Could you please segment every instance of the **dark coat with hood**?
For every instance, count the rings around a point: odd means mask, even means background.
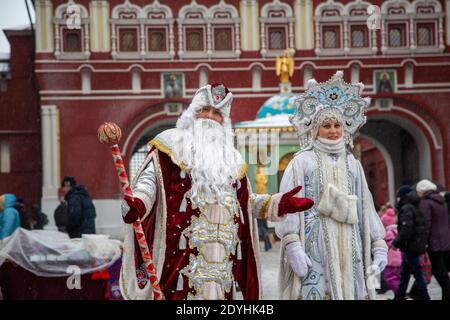
[[[444,198],[436,191],[427,191],[422,197],[420,203],[420,209],[424,216],[429,233],[428,238],[429,251],[435,252],[450,251],[450,233],[448,209]]]
[[[427,243],[427,232],[425,219],[419,208],[420,199],[415,191],[412,191],[403,196],[400,200],[397,206],[398,213],[398,234],[392,244],[403,252],[418,254],[422,254],[426,251]]]
[[[79,238],[83,234],[95,234],[95,223],[96,211],[92,200],[86,188],[82,185],[78,185],[71,188],[69,192],[65,195],[65,199],[67,202],[67,212],[68,214],[67,231],[71,238]]]

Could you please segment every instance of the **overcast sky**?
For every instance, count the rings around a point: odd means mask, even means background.
[[[25,0],[0,0],[0,53],[6,52],[10,52],[10,46],[8,41],[3,31],[5,29],[12,28],[18,26],[22,26],[29,25],[29,20],[25,3]],[[35,15],[33,6],[30,0],[27,0],[28,2],[33,23],[35,22]]]

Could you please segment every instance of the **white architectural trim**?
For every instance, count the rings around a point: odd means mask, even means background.
[[[446,0],[446,9],[445,13],[447,18],[446,21],[446,43],[449,47],[450,45],[450,17],[450,0]]]
[[[207,85],[208,83],[208,72],[204,69],[206,68],[201,68],[199,71],[199,87],[203,87]]]
[[[53,199],[57,199],[60,182],[60,142],[59,111],[57,105],[42,105],[41,110],[42,147],[43,183],[42,192],[43,198]]]
[[[45,22],[48,28],[46,35],[46,46],[48,51],[51,52],[53,48],[52,41],[53,43],[53,33],[51,29],[52,23],[52,15],[51,8],[52,10],[52,5],[50,2],[49,6],[46,2],[45,8],[46,14],[46,18]]]
[[[123,4],[115,6],[113,10],[112,11],[112,19],[119,19],[119,14],[122,12],[128,12],[126,13],[132,12],[136,14],[136,18],[142,18],[141,9],[138,5],[131,4],[129,0],[125,0]]]
[[[81,4],[77,3],[73,0],[69,0],[68,2],[60,5],[55,9],[55,15],[53,20],[55,37],[54,38],[54,54],[56,59],[66,60],[71,59],[88,59],[91,53],[90,50],[90,20],[89,11]],[[73,5],[78,6],[80,9],[81,46],[82,52],[63,52],[63,42],[64,41],[62,31],[67,24],[67,22],[64,15],[68,7]]]
[[[178,55],[180,59],[189,58],[206,58],[211,57],[212,53],[211,42],[211,21],[209,12],[208,8],[202,5],[197,4],[196,0],[192,0],[192,2],[188,5],[183,6],[180,10],[177,18],[179,39],[178,48],[179,48]],[[204,28],[204,40],[204,50],[199,52],[190,52],[186,50],[186,38],[185,26],[190,24],[195,25],[199,25],[199,27]],[[201,18],[189,18],[185,17],[190,13],[199,13],[201,16]]]
[[[353,64],[351,68],[351,83],[354,84],[359,83],[360,81],[360,69],[361,69],[360,65],[356,63],[357,64]]]
[[[315,35],[316,39],[315,50],[316,55],[321,56],[329,56],[342,55],[346,52],[344,50],[345,46],[344,39],[345,41],[344,35],[347,31],[347,29],[344,30],[343,16],[344,14],[345,6],[333,0],[329,0],[326,2],[318,5],[315,10]],[[340,34],[341,48],[322,48],[322,26],[325,24],[331,24],[340,26]],[[337,16],[324,16],[322,12],[326,10],[337,10],[338,14]]]
[[[405,0],[390,0],[383,2],[381,7],[382,21],[382,37],[381,41],[382,45],[381,50],[384,54],[404,54],[427,53],[442,53],[445,49],[444,39],[443,34],[444,34],[443,19],[444,15],[441,4],[436,0],[419,0],[411,3]],[[428,47],[417,46],[416,33],[416,25],[422,21],[427,22],[433,21],[436,23],[435,32],[435,45]],[[388,45],[388,38],[389,36],[387,28],[389,22],[399,23],[397,22],[406,23],[406,46],[401,48],[390,48]],[[434,13],[419,13],[417,9],[421,6],[432,6],[434,10]],[[403,8],[404,12],[405,13],[393,15],[388,12],[391,7],[396,9]]]
[[[255,92],[260,92],[262,88],[261,84],[262,76],[262,70],[259,66],[255,66],[252,70],[252,91]]]
[[[280,2],[279,0],[273,0],[273,1],[264,5],[261,9],[261,17],[267,18],[270,10],[280,11],[284,11],[286,13],[286,17],[292,17],[293,15],[292,9],[288,4]]]
[[[241,55],[240,24],[240,20],[238,10],[233,6],[221,0],[219,4],[213,6],[209,9],[202,5],[196,4],[198,3],[194,0],[190,4],[182,7],[179,12],[177,20],[179,33],[178,44],[179,49],[178,54],[180,59],[191,58],[237,58]],[[204,28],[204,50],[199,52],[190,52],[186,50],[186,26],[193,25]],[[228,51],[218,51],[214,50],[213,36],[214,26],[226,26],[231,28],[232,32],[232,50]],[[229,13],[230,17],[216,17],[215,15],[220,12],[225,12]],[[190,13],[198,13],[202,16],[198,18],[193,18],[186,16]]]
[[[263,57],[274,57],[283,53],[284,49],[291,49],[291,54],[295,53],[295,39],[294,24],[295,20],[292,9],[288,4],[280,2],[279,0],[274,0],[270,3],[266,3],[261,9],[260,26],[260,33],[261,45],[260,52]],[[287,48],[282,48],[282,50],[271,50],[268,46],[268,38],[269,34],[266,30],[270,24],[283,25],[287,27],[286,38],[286,44]],[[284,12],[284,17],[269,17],[270,10]]]
[[[124,156],[126,151],[128,148],[132,138],[135,134],[144,124],[150,120],[151,120],[160,116],[167,115],[167,111],[162,111],[155,113],[148,116],[144,118],[135,126],[134,127],[124,142],[123,146],[121,150],[122,152],[122,156]]]
[[[313,11],[313,4],[312,0],[306,0],[305,10],[306,24],[306,46],[308,46],[304,49],[313,49],[314,47],[314,43],[312,35],[314,27],[313,26],[313,15],[312,17]]]
[[[102,16],[103,27],[102,25],[103,31],[103,37],[102,42],[103,40],[103,45],[102,52],[109,52],[110,50],[110,25],[109,18],[110,20],[109,13],[109,4],[107,1],[102,7]]]
[[[83,94],[90,94],[91,92],[91,70],[87,68],[86,68],[82,70],[81,75],[81,81],[82,87],[81,85],[81,90]]]
[[[146,33],[146,41],[148,41],[148,37],[147,32],[149,26],[167,25],[167,40],[168,45],[165,52],[161,52],[158,56],[163,58],[167,58],[167,52],[171,59],[174,59],[175,54],[174,39],[174,33],[173,29],[175,20],[171,9],[169,6],[160,4],[158,0],[154,0],[153,3],[146,6],[142,9],[142,18],[145,19]],[[157,13],[159,12],[163,12],[165,16],[164,19],[151,19],[147,16],[151,13]],[[155,57],[155,52],[147,52],[146,58],[151,58]]]
[[[153,4],[149,4],[142,8],[129,2],[129,0],[125,0],[123,4],[115,6],[112,12],[111,27],[111,37],[112,45],[111,56],[115,59],[165,59],[174,59],[175,55],[174,42],[174,33],[173,28],[175,19],[174,19],[172,11],[169,6],[160,4],[158,0],[154,0]],[[137,52],[119,52],[119,37],[116,30],[123,26],[135,26],[138,30]],[[148,29],[152,27],[164,27],[166,30],[166,50],[156,52],[148,51]],[[120,19],[120,12],[129,13],[135,13],[135,19]],[[163,13],[163,17],[148,17],[153,13]]]
[[[404,83],[406,88],[410,88],[414,87],[414,65],[411,63],[409,63],[405,65],[404,74]]]
[[[303,87],[306,87],[309,80],[311,80],[313,77],[313,72],[314,68],[310,65],[312,64],[305,63],[302,67],[303,67]]]
[[[392,205],[396,203],[395,188],[395,183],[394,166],[392,158],[390,154],[383,144],[376,139],[366,134],[360,133],[360,137],[369,141],[380,151],[386,163],[387,168],[388,182],[388,191],[389,201]]]
[[[105,234],[110,235],[110,237],[114,239],[123,240],[124,234],[124,224],[121,213],[121,207],[122,199],[93,199],[94,206],[95,206],[97,215],[95,219],[96,229],[96,234]],[[53,213],[59,204],[61,202],[57,199],[51,199],[43,197],[41,200],[41,207],[43,212],[49,213]],[[49,224],[44,228],[47,230],[57,230],[53,214],[48,214]]]
[[[257,30],[258,24],[258,3],[257,1],[253,1],[251,5],[251,15],[252,19],[251,24],[252,29],[254,29],[252,32],[252,46],[253,50],[257,50],[259,46],[258,45],[258,34]]]
[[[421,177],[425,178],[432,179],[432,169],[431,152],[434,152],[427,138],[423,132],[414,124],[409,120],[404,118],[398,115],[390,114],[388,115],[384,114],[382,115],[376,115],[370,116],[370,119],[378,119],[387,120],[392,122],[401,127],[409,133],[413,138],[418,148],[419,152],[419,173]],[[397,110],[412,115],[412,113],[405,109],[393,106],[393,110]],[[429,127],[427,125],[426,130],[429,131]],[[438,163],[443,163],[442,161],[438,161]]]
[[[415,113],[407,109],[400,107],[396,106],[392,106],[391,110],[400,111],[398,112],[407,114],[418,121],[423,126],[430,136],[432,140],[433,144],[433,148],[436,150],[442,150],[442,147],[443,148],[441,143],[442,139],[440,132],[436,133],[428,124],[425,120]],[[377,108],[373,107],[369,108],[368,108],[366,112],[368,112],[374,110],[378,110]],[[414,127],[413,123],[409,124]],[[425,136],[424,135],[424,139],[427,140]],[[396,115],[392,115],[393,118]],[[437,135],[435,134],[439,134],[439,138]],[[406,126],[405,129],[407,129]],[[403,119],[405,118],[400,118]]]
[[[225,25],[231,27],[232,31],[232,44],[233,52],[226,52],[214,51],[214,44],[212,47],[213,51],[212,53],[212,57],[234,57],[238,58],[241,54],[240,27],[240,19],[238,11],[235,7],[229,4],[226,4],[224,0],[221,0],[219,4],[213,6],[209,9],[209,13],[211,21],[211,27],[213,32],[215,26],[223,26]],[[230,18],[219,18],[214,15],[221,12],[226,12],[230,14]]]
[[[0,173],[9,173],[11,169],[11,163],[10,146],[9,141],[0,141]]]
[[[409,13],[413,13],[416,14],[417,12],[417,8],[423,6],[431,6],[434,8],[434,12],[437,13],[442,13],[442,6],[440,2],[436,0],[416,0],[411,3],[410,4],[410,9]]]
[[[322,11],[331,9],[335,9],[339,11],[339,16],[343,16],[345,11],[345,7],[344,5],[333,0],[327,0],[327,2],[319,4],[316,8],[315,11],[315,16],[317,17],[321,17],[323,16]]]

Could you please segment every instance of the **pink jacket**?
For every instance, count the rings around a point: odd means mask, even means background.
[[[388,266],[398,267],[401,266],[402,262],[402,258],[401,251],[397,249],[398,250],[394,250],[392,247],[392,243],[395,238],[396,237],[398,232],[397,229],[397,225],[393,224],[395,225],[390,225],[386,226],[386,234],[384,239],[386,243],[388,246]]]

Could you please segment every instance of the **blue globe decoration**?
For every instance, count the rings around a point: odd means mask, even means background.
[[[282,94],[275,95],[270,98],[262,105],[257,114],[256,119],[268,118],[276,115],[283,114],[293,115],[296,110],[296,106],[294,102],[296,97],[295,95],[290,93]]]

